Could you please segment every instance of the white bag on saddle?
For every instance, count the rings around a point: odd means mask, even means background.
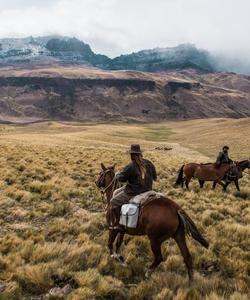
[[[162,193],[160,193],[153,191],[148,191],[143,193],[142,193],[133,197],[129,202],[130,203],[122,205],[121,209],[120,218],[120,224],[125,226],[129,228],[136,228],[137,226],[140,208],[140,206],[144,205],[146,201],[152,199],[152,200],[160,198],[164,196]]]
[[[137,226],[139,214],[139,205],[134,204],[132,203],[128,203],[130,204],[126,204],[122,205],[121,209],[120,220],[120,225],[123,225],[129,228],[136,228]]]

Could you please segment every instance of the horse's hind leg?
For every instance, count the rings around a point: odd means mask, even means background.
[[[222,182],[221,180],[217,180],[216,183],[220,184],[223,188],[223,191],[227,191],[226,190],[227,185]]]
[[[184,260],[188,273],[189,278],[189,282],[190,284],[193,280],[193,264],[191,255],[187,247],[186,241],[185,234],[183,226],[180,226],[177,232],[174,237],[175,240],[180,250]]]
[[[185,183],[186,189],[189,190],[189,186],[190,180],[189,178],[186,178]]]
[[[181,183],[181,186],[183,189],[184,185],[185,180],[186,182],[186,177],[184,177]]]
[[[215,189],[216,188],[216,184],[217,184],[215,180],[213,183],[213,184],[212,188]]]
[[[200,188],[203,188],[204,186],[205,181],[203,180],[199,180]]]
[[[149,270],[149,274],[153,272],[163,260],[162,254],[161,251],[161,246],[162,242],[154,238],[152,238],[150,237],[151,248],[154,255],[154,260],[152,264],[150,265]]]

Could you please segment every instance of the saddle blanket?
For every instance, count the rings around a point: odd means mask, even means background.
[[[156,191],[149,191],[138,195],[134,197],[130,200],[130,203],[122,205],[121,209],[120,218],[120,225],[122,225],[129,228],[136,228],[137,226],[139,216],[140,206],[141,205],[151,198],[159,198],[163,196],[163,194],[155,192]]]
[[[148,200],[151,198],[160,198],[164,196],[163,194],[152,190],[150,191],[148,191],[135,196],[131,199],[130,200],[129,202],[132,203],[138,204],[142,205],[143,204]]]

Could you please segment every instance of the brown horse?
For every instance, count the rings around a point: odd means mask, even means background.
[[[108,244],[110,255],[113,255],[113,244],[119,234],[116,244],[116,256],[123,241],[124,234],[126,233],[132,235],[147,235],[150,241],[152,251],[154,255],[154,260],[149,269],[149,273],[153,272],[156,268],[163,260],[161,250],[161,246],[164,241],[172,237],[176,242],[182,254],[187,269],[190,283],[193,279],[193,267],[192,258],[186,244],[185,233],[189,233],[193,238],[206,248],[208,248],[209,244],[203,237],[190,217],[182,210],[180,206],[173,201],[165,197],[158,197],[152,200],[147,201],[142,205],[139,216],[138,225],[136,229],[123,228],[109,229],[109,239]],[[115,177],[114,166],[106,168],[102,163],[102,169],[96,182],[97,187],[104,193],[106,194],[107,202],[107,212],[106,217],[108,225],[110,226],[111,213],[110,202],[115,187],[117,183]]]
[[[250,159],[247,160],[243,160],[243,161],[236,162],[237,169],[236,170],[232,170],[232,172],[226,176],[227,177],[222,180],[224,181],[225,179],[225,189],[226,189],[228,185],[233,181],[238,191],[240,191],[239,183],[239,179],[243,177],[243,174],[242,174],[247,168],[250,169]],[[214,182],[213,184],[213,188],[214,190],[216,186],[216,182]]]
[[[185,182],[186,188],[189,189],[189,184],[192,178],[197,178],[199,181],[201,189],[202,188],[204,184],[205,181],[212,181],[217,184],[217,183],[221,185],[222,186],[224,191],[225,191],[227,186],[222,182],[223,179],[227,173],[232,172],[237,173],[238,171],[238,166],[235,164],[223,164],[219,166],[218,166],[214,163],[201,164],[195,163],[189,163],[182,166],[179,171],[175,186],[179,186],[180,184],[183,188],[184,181]],[[185,174],[185,179],[184,177]]]

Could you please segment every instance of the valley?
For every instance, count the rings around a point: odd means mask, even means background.
[[[230,145],[231,155],[234,159],[246,159],[249,155],[249,141],[246,134],[250,128],[250,119],[218,119],[196,120],[155,124],[98,124],[71,122],[56,122],[50,121],[28,124],[0,125],[0,190],[0,273],[1,299],[63,299],[130,299],[162,300],[169,299],[246,300],[250,296],[248,266],[250,203],[249,177],[246,173],[240,181],[242,193],[235,193],[235,187],[231,185],[226,194],[218,187],[215,191],[211,190],[211,183],[207,183],[204,190],[200,190],[196,181],[192,182],[190,191],[173,188],[178,169],[183,163],[192,161],[201,162],[213,161],[218,150],[226,142]],[[164,242],[163,253],[164,261],[159,268],[149,279],[145,279],[145,271],[151,260],[151,252],[148,240],[143,237],[126,237],[122,250],[127,262],[126,267],[120,265],[109,257],[107,249],[108,234],[105,219],[105,203],[94,182],[100,171],[100,163],[107,165],[117,163],[116,170],[120,169],[130,160],[126,152],[130,143],[139,142],[145,151],[144,155],[155,163],[158,173],[158,180],[155,186],[156,190],[162,192],[184,208],[210,243],[209,250],[202,248],[193,240],[188,238],[188,244],[194,259],[195,276],[194,284],[189,287],[186,272],[180,253],[173,241]]]

